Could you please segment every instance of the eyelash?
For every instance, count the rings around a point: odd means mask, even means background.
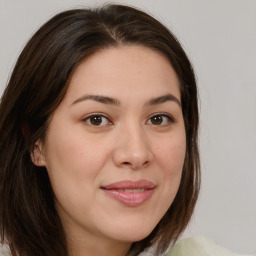
[[[93,114],[88,116],[82,119],[82,121],[87,123],[90,127],[91,126],[98,128],[103,127],[110,125],[114,124],[113,123],[108,117],[101,113],[95,113]],[[93,117],[97,118],[95,117],[100,117],[102,121],[102,118],[106,119],[108,123],[109,124],[101,125],[96,125],[92,124],[90,119],[95,118]]]
[[[113,122],[105,115],[101,113],[96,113],[82,119],[82,121],[87,123],[90,126],[92,126],[96,128],[105,127],[113,124]],[[151,120],[151,123],[148,124],[155,126],[156,127],[164,127],[171,123],[175,123],[176,121],[170,114],[162,113],[154,113],[147,119],[146,123],[147,123]],[[167,119],[168,124],[154,124],[152,122],[152,118],[156,117],[158,116],[162,118],[162,119],[165,118]],[[100,117],[99,121],[102,121],[103,117],[105,120],[106,118],[107,124],[105,124],[101,125],[101,123],[98,125],[92,124],[92,120],[91,119],[95,117],[96,118]],[[97,121],[96,119],[95,121]]]
[[[173,123],[177,122],[176,121],[173,116],[169,115],[171,114],[161,113],[155,113],[153,114],[149,117],[147,123],[150,119],[151,120],[151,124],[154,126],[162,126],[160,127],[166,126],[169,124]],[[152,124],[152,118],[156,117],[158,116],[162,118],[166,118],[168,123],[168,124],[164,124],[164,125],[161,123],[160,125]]]

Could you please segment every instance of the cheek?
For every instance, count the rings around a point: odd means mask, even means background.
[[[91,138],[84,137],[83,132],[75,131],[71,129],[60,130],[51,130],[49,133],[47,138],[45,150],[46,154],[46,166],[54,193],[60,206],[68,212],[73,214],[70,209],[73,209],[74,213],[79,215],[79,211],[83,211],[80,204],[88,205],[84,208],[87,208],[94,203],[90,198],[93,198],[95,189],[98,185],[97,180],[98,175],[105,161],[107,153],[103,154],[103,151],[99,149],[105,146],[94,141],[94,144]],[[78,204],[81,207],[77,208]],[[87,195],[86,199],[85,201],[85,195]]]
[[[163,171],[164,175],[181,175],[181,174],[183,167],[185,157],[186,149],[186,143],[185,134],[184,136],[180,136],[180,138],[176,137],[171,138],[166,140],[161,143],[159,143],[158,147],[155,148],[155,154],[162,171]]]
[[[159,143],[155,149],[155,153],[158,165],[161,171],[158,176],[162,183],[162,196],[163,200],[168,207],[166,208],[168,209],[175,197],[179,187],[183,168],[186,150],[186,143],[185,132],[181,132]]]
[[[92,141],[92,138],[86,136],[80,131],[74,131],[74,129],[67,129],[64,131],[52,132],[48,138],[48,145],[46,148],[46,155],[47,169],[54,170],[54,172],[61,172],[61,174],[71,175],[73,179],[83,180],[83,178],[88,178],[88,176],[94,176],[101,167],[104,161],[107,154],[103,155],[101,153],[104,148],[100,143],[96,141]]]
[[[180,134],[179,132],[164,138],[165,139],[158,138],[152,142],[154,145],[154,153],[157,166],[156,165],[157,175],[157,180],[160,185],[158,188],[158,195],[157,200],[154,207],[155,216],[158,216],[157,222],[162,218],[169,208],[173,202],[177,193],[180,184],[183,167],[185,157],[186,147],[186,143],[185,134],[182,130]]]

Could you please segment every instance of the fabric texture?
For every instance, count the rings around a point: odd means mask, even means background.
[[[254,256],[252,255],[236,254],[222,247],[217,245],[210,239],[206,237],[194,237],[192,238],[187,238],[180,241],[175,244],[175,246],[164,256]]]
[[[4,246],[0,244],[0,256],[11,256],[8,246]]]

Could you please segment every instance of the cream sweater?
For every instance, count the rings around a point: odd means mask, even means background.
[[[180,241],[175,244],[175,246],[164,256],[251,256],[249,255],[243,255],[234,253],[222,247],[215,244],[211,239],[204,237],[195,237],[191,238],[187,238]]]

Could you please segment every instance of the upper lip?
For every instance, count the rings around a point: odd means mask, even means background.
[[[116,182],[106,185],[101,186],[102,189],[112,190],[119,189],[153,189],[157,186],[154,183],[144,179],[139,180],[135,181],[129,180],[124,180]]]

